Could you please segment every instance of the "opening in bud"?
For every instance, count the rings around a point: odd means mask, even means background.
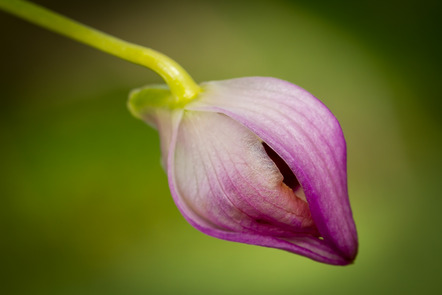
[[[297,216],[303,216],[304,218],[301,226],[296,229],[296,233],[303,233],[310,234],[315,236],[319,236],[319,233],[310,214],[308,203],[301,185],[293,172],[284,160],[269,146],[264,142],[262,142],[265,151],[268,156],[275,164],[283,177],[283,182],[286,186],[292,190],[294,194],[293,196],[299,200],[295,203],[299,206],[294,212],[297,211]]]
[[[283,182],[294,191],[298,190],[300,187],[300,185],[296,177],[292,171],[283,159],[272,149],[264,142],[262,144],[266,152],[269,157],[276,165],[280,172],[283,176]]]

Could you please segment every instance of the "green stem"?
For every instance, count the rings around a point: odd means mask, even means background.
[[[144,66],[151,69],[157,73],[165,80],[174,96],[180,101],[185,101],[194,98],[201,90],[200,88],[180,65],[168,57],[154,50],[124,41],[89,27],[32,3],[21,0],[0,0],[0,8],[12,14],[27,20],[33,23],[108,53],[136,64]]]

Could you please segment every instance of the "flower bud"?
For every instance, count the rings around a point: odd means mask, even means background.
[[[172,196],[181,213],[190,224],[205,234],[226,240],[282,249],[328,264],[343,265],[351,263],[357,254],[357,236],[348,197],[346,166],[346,145],[339,123],[330,111],[315,97],[298,86],[274,78],[251,77],[228,80],[208,82],[201,84],[203,91],[197,98],[183,105],[177,104],[166,87],[156,86],[132,91],[129,107],[134,114],[156,128],[160,133],[163,163],[167,172]]]

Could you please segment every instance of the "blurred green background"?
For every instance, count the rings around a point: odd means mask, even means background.
[[[0,145],[0,293],[5,294],[320,294],[435,294],[442,291],[440,279],[442,264],[440,170],[441,90],[441,44],[440,1],[283,1],[92,1],[88,2],[41,0],[36,2],[77,20],[124,39],[159,50],[175,59],[199,82],[246,76],[274,76],[302,86],[325,102],[341,122],[348,144],[349,191],[360,240],[360,253],[354,265],[343,267],[328,266],[282,251],[222,241],[201,234],[185,222],[174,205],[169,192],[165,174],[161,168],[158,137],[155,131],[130,115],[125,106],[129,90],[143,85],[161,82],[160,78],[150,71],[97,51],[0,12]]]

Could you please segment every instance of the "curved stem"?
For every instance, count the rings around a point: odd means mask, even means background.
[[[130,43],[99,31],[32,3],[21,0],[0,0],[0,8],[8,12],[45,28],[113,55],[131,62],[137,64],[147,67],[159,74],[166,82],[169,86],[171,91],[178,100],[189,100],[193,98],[201,91],[199,87],[182,67],[170,58],[154,50]]]

